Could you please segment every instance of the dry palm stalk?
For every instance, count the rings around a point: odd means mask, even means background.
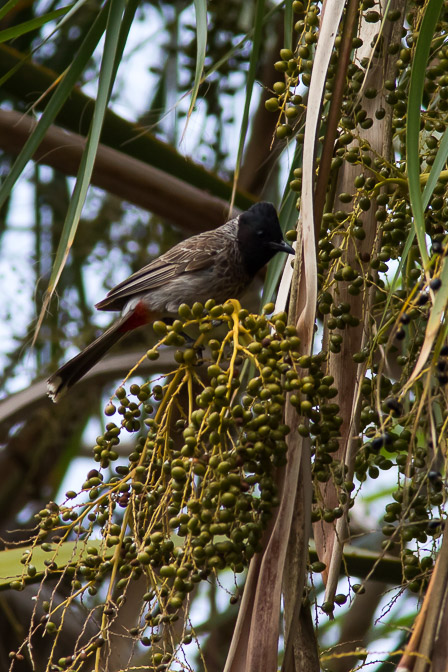
[[[341,345],[341,351],[337,354],[330,352],[328,363],[328,374],[334,377],[334,385],[339,392],[335,400],[339,407],[339,413],[342,418],[340,448],[334,455],[334,459],[343,461],[347,466],[349,480],[353,472],[353,464],[357,443],[359,411],[359,388],[364,375],[364,364],[355,364],[352,353],[360,351],[371,330],[371,309],[374,293],[373,288],[366,288],[357,297],[348,293],[346,284],[340,284],[334,299],[336,303],[344,302],[350,305],[350,314],[360,319],[359,326],[346,330]],[[314,524],[314,535],[319,558],[328,566],[322,576],[327,584],[326,601],[332,601],[336,591],[343,547],[348,535],[346,522],[347,507],[343,516],[335,523],[320,521]],[[392,31],[401,31],[400,21],[393,24],[385,22],[383,29],[382,48],[376,51],[365,81],[365,88],[375,88],[379,94],[373,99],[363,99],[363,106],[369,118],[375,118],[375,111],[384,105],[384,81],[393,69],[395,57],[388,54],[387,46],[393,38]],[[374,248],[378,244],[375,200],[372,200],[371,207],[364,215],[365,239],[358,242],[356,247],[349,243],[345,250],[344,264],[355,269],[365,278],[369,272],[369,261]],[[387,160],[391,152],[391,116],[386,114],[382,120],[378,120],[368,129],[354,129],[353,134],[359,133],[364,143],[368,143],[372,154],[382,156]],[[351,192],[356,177],[362,172],[359,166],[344,162],[339,172],[336,193]],[[356,53],[357,60],[370,56],[372,42],[376,44],[375,37],[378,32],[377,26],[364,22],[360,26],[360,36],[364,44]],[[338,495],[334,483],[328,482],[320,487],[323,509],[333,509],[339,505]],[[335,206],[337,210],[347,210],[347,206],[337,200]],[[343,238],[332,241],[335,246],[343,245]],[[329,336],[325,328],[324,337],[324,349]]]

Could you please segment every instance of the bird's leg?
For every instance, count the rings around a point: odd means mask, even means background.
[[[206,347],[202,344],[198,344],[193,346],[196,352],[197,356],[196,362],[195,366],[202,366],[204,362],[203,358],[203,354]]]

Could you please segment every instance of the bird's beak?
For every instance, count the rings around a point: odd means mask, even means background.
[[[269,245],[273,250],[290,254],[295,254],[295,252],[294,248],[283,240],[279,242],[270,241]]]

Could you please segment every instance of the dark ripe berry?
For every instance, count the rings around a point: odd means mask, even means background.
[[[434,291],[436,291],[441,288],[442,282],[439,277],[436,277],[432,279],[429,284],[430,288]]]
[[[440,356],[448,356],[448,345],[444,345],[440,350]]]
[[[432,242],[432,249],[433,253],[437,254],[441,254],[443,251],[443,246],[441,242],[437,240]]]
[[[424,293],[420,294],[417,301],[417,305],[421,306],[426,304],[428,302],[429,298],[428,294],[427,293]]]
[[[448,361],[444,359],[437,361],[436,368],[439,370],[437,371],[443,372],[447,370],[448,368]]]
[[[429,481],[432,483],[440,483],[442,478],[442,476],[440,472],[438,471],[429,471],[428,476]]]
[[[383,447],[387,445],[392,445],[394,438],[390,433],[386,432],[385,433],[378,437],[376,437],[372,440],[371,445],[374,450],[378,450]]]
[[[400,321],[403,325],[407,325],[409,324],[411,320],[408,314],[407,313],[403,313],[400,317]]]
[[[405,338],[406,334],[404,330],[405,329],[399,328],[396,333],[395,336],[397,340],[402,340]]]
[[[392,397],[391,397],[385,400],[385,402],[386,406],[391,410],[395,411],[397,414],[401,415],[403,411],[402,405],[400,404],[396,398]]]
[[[428,523],[427,528],[428,533],[433,534],[443,528],[443,521],[439,519],[433,519]]]

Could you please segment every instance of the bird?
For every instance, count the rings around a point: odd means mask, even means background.
[[[276,210],[273,204],[266,202],[259,202],[219,227],[193,236],[179,243],[111,289],[103,300],[95,305],[95,309],[107,311],[121,311],[121,315],[105,332],[78,354],[58,369],[47,381],[47,394],[55,403],[99,361],[115,343],[132,330],[160,319],[176,316],[180,304],[206,303],[209,298],[221,303],[231,298],[238,299],[249,285],[259,270],[279,251],[294,255],[294,250],[283,238]]]

